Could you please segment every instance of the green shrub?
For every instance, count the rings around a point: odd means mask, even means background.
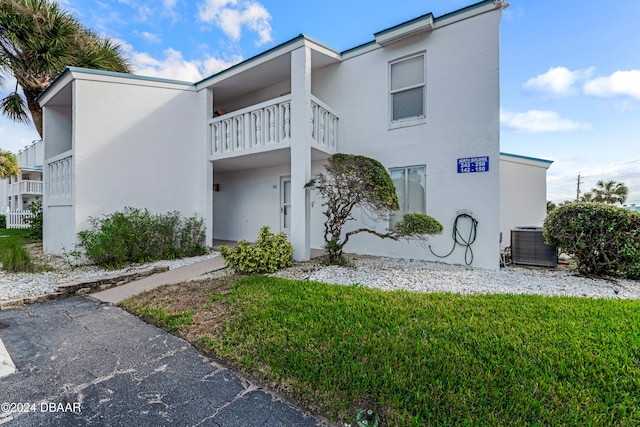
[[[6,215],[2,214],[0,214],[0,229],[6,229]]]
[[[260,274],[271,273],[279,269],[293,265],[293,247],[287,240],[286,234],[282,232],[275,234],[270,232],[269,226],[265,226],[260,229],[256,243],[252,246],[244,240],[240,240],[238,246],[232,249],[224,245],[220,247],[220,252],[229,267],[242,274]]]
[[[9,272],[17,272],[32,271],[32,263],[29,254],[18,240],[12,237],[4,237],[0,239],[0,263],[2,263],[2,269]]]
[[[43,230],[43,218],[42,203],[39,199],[35,201],[30,203],[28,208],[31,213],[31,216],[25,217],[24,221],[29,224],[29,237],[36,240],[42,240]]]
[[[206,253],[205,240],[205,229],[203,219],[197,217],[183,218],[176,211],[165,214],[154,214],[144,210],[127,207],[121,212],[116,212],[99,219],[89,218],[91,228],[78,233],[80,251],[76,251],[74,255],[85,256],[94,263],[109,268],[117,268],[132,262],[142,263],[160,259],[173,259],[188,256],[196,256]]]
[[[598,203],[566,203],[549,213],[544,223],[544,236],[547,244],[554,245],[574,258],[580,271],[586,274],[601,275],[613,274],[633,278],[640,278],[640,214],[617,207]]]
[[[407,213],[409,214],[404,214],[402,220],[396,224],[396,231],[403,236],[408,236],[424,234],[437,234],[443,232],[443,226],[434,218],[425,214],[415,213]]]

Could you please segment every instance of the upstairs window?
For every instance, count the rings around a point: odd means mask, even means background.
[[[390,227],[394,228],[397,222],[400,221],[405,213],[426,213],[426,166],[413,166],[415,167],[394,168],[389,170],[390,176],[395,187],[400,208],[399,210],[391,214],[390,221]]]
[[[407,119],[425,117],[425,55],[418,55],[395,62],[390,64],[390,85],[391,117],[392,121],[397,121]]]

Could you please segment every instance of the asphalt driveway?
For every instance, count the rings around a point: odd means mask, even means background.
[[[76,425],[143,426],[261,426],[288,427],[321,425],[319,421],[245,380],[235,373],[202,356],[187,342],[145,323],[119,308],[100,304],[88,298],[77,297],[53,302],[0,312],[0,337],[16,365],[17,372],[0,379],[0,424],[6,423],[10,426],[72,426]]]

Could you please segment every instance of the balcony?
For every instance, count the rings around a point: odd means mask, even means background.
[[[211,119],[209,123],[211,132],[210,151],[211,159],[214,160],[275,150],[290,147],[292,138],[291,131],[291,97],[287,95],[258,104]],[[332,154],[337,151],[338,118],[330,109],[316,98],[312,96],[311,109],[311,136],[313,147]]]
[[[9,188],[9,196],[16,196],[21,194],[26,195],[37,195],[41,196],[43,193],[43,181],[29,180],[24,180],[11,184]]]

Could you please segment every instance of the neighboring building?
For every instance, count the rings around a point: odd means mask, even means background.
[[[31,145],[27,146],[16,154],[17,161],[21,171],[20,175],[16,177],[7,178],[0,181],[0,196],[2,200],[1,211],[18,211],[27,210],[31,202],[38,200],[42,200],[44,187],[43,182],[44,148],[43,141],[34,141]]]
[[[131,206],[162,212],[178,210],[185,215],[197,214],[205,218],[208,240],[254,240],[261,225],[288,232],[298,261],[310,258],[310,249],[323,247],[323,201],[304,187],[326,158],[336,152],[361,154],[377,159],[387,167],[399,191],[402,211],[425,212],[444,224],[444,234],[430,238],[433,252],[444,255],[452,248],[452,225],[460,210],[469,211],[478,223],[473,265],[496,270],[499,266],[500,206],[499,49],[499,25],[504,2],[487,0],[437,18],[430,13],[375,34],[373,41],[340,53],[302,35],[197,83],[190,83],[74,68],[66,69],[39,98],[44,113],[45,165],[44,247],[47,252],[58,253],[73,246],[77,232],[87,227],[89,219]],[[352,237],[346,251],[386,256],[436,260],[428,248],[413,243],[389,241],[363,234]],[[457,249],[445,262],[465,263],[464,249]],[[358,220],[384,230],[390,222],[371,224],[371,220],[356,214]]]
[[[501,247],[505,248],[511,245],[511,238],[510,231],[517,227],[542,227],[546,214],[546,203],[547,199],[546,188],[546,173],[553,161],[505,153],[501,153],[500,188],[500,198],[501,206],[500,219]]]

